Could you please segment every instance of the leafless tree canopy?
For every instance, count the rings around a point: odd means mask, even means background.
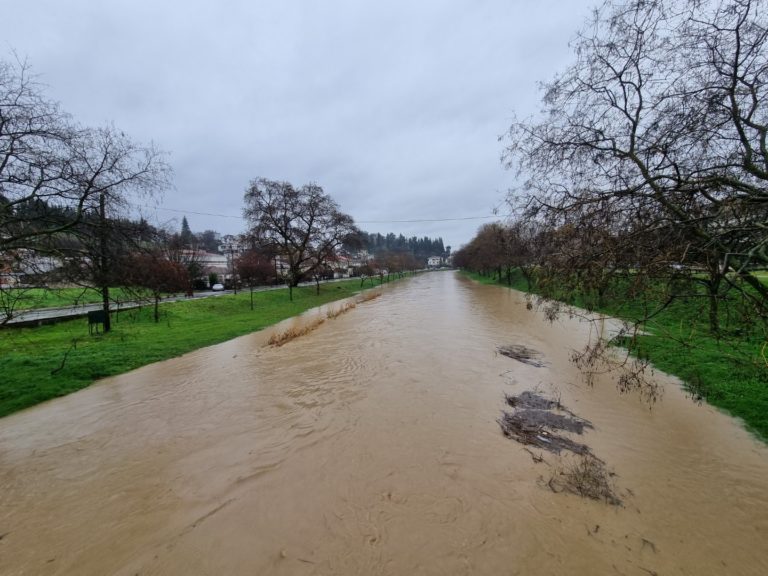
[[[359,233],[351,217],[341,212],[335,201],[316,184],[308,184],[296,189],[290,183],[274,181],[261,178],[252,181],[245,194],[244,214],[249,223],[249,233],[254,244],[284,260],[287,264],[286,282],[293,288],[303,279],[313,277],[316,270],[322,269],[339,248]]]
[[[765,312],[768,292],[750,271],[768,265],[768,120],[766,75],[768,68],[766,3],[762,0],[630,0],[604,2],[574,41],[575,61],[561,75],[544,84],[543,115],[514,122],[508,133],[505,160],[525,184],[510,194],[510,202],[523,219],[537,221],[555,231],[549,251],[594,276],[641,270],[656,274],[676,266],[706,271],[714,305],[722,285],[745,290]]]
[[[41,88],[33,80],[26,65],[0,61],[0,250],[52,248],[52,236],[72,229],[89,209],[97,209],[100,195],[109,195],[112,205],[130,191],[155,192],[167,185],[169,170],[160,153],[152,147],[138,145],[113,127],[95,129],[78,126],[56,104],[44,96]]]
[[[154,195],[168,185],[170,170],[161,153],[152,146],[138,145],[114,127],[90,128],[79,126],[53,102],[45,96],[41,87],[35,83],[26,64],[0,61],[0,270],[7,274],[19,274],[38,267],[42,257],[56,256],[69,273],[79,271],[84,275],[75,279],[104,291],[105,312],[108,308],[108,287],[115,274],[115,249],[123,243],[123,229],[132,199]]]

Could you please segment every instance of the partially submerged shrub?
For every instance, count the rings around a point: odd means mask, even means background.
[[[340,308],[329,310],[326,316],[329,319],[333,319],[338,317],[352,309],[356,308],[356,302],[349,302],[345,304]]]
[[[599,501],[603,501],[611,505],[620,505],[621,501],[615,493],[613,478],[614,474],[607,471],[604,462],[590,453],[571,459],[562,461],[554,467],[547,484],[554,493],[566,492]]]
[[[370,292],[365,292],[360,295],[359,302],[366,302],[377,298],[381,296],[381,292],[377,292],[369,291]]]
[[[290,328],[284,332],[273,334],[268,340],[267,344],[273,346],[278,347],[296,338],[306,335],[315,329],[323,323],[326,319],[320,318],[315,321],[301,327]]]

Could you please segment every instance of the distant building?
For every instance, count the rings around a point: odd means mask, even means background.
[[[430,267],[438,267],[442,265],[443,261],[442,257],[438,256],[430,256],[427,260],[427,266]]]
[[[219,253],[235,256],[240,255],[245,249],[245,244],[240,237],[230,235],[226,235],[221,238],[218,248]]]
[[[42,255],[23,249],[17,251],[0,254],[0,288],[25,287],[43,285],[53,280],[57,271],[63,266],[63,261],[56,257]]]
[[[347,278],[351,276],[353,272],[350,258],[344,255],[337,255],[328,259],[328,265],[333,272],[334,278]]]
[[[215,273],[222,281],[229,278],[231,269],[228,254],[219,254],[207,252],[197,252],[196,256],[197,260],[201,266],[206,281],[209,274]]]

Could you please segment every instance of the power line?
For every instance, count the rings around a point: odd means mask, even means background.
[[[504,217],[497,215],[485,215],[483,216],[459,217],[446,218],[424,219],[381,220],[357,220],[356,223],[361,224],[383,224],[406,223],[420,223],[443,222],[481,220]],[[142,207],[156,210],[160,210],[183,214],[187,214],[227,218],[233,219],[244,220],[243,216],[238,216],[223,214],[174,209],[175,208],[155,207],[143,205]]]
[[[238,216],[222,214],[202,212],[193,211],[189,210],[182,210],[170,208],[152,206],[142,205],[139,207],[147,208],[153,210],[160,210],[184,214],[191,214],[195,215],[208,216],[228,218],[235,219],[244,220],[243,216]]]
[[[356,221],[357,223],[364,224],[375,224],[398,223],[413,223],[436,222],[462,221],[471,220],[477,220],[493,218],[497,218],[499,216],[491,215],[485,216],[463,217],[453,218],[431,219],[420,219],[398,220],[386,220]]]

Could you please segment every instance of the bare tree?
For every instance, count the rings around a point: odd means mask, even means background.
[[[184,241],[184,235],[177,233],[169,233],[165,230],[158,239],[157,244],[161,245],[166,259],[180,265],[185,269],[187,277],[189,281],[188,285],[183,288],[188,296],[192,296],[195,282],[203,278],[205,270],[202,252],[194,244],[190,244]]]
[[[90,270],[90,279],[101,289],[106,317],[105,331],[109,329],[109,282],[114,276],[112,269],[116,210],[124,206],[132,193],[152,194],[163,188],[169,176],[169,169],[161,154],[151,146],[139,146],[113,127],[95,129],[79,127],[51,101],[44,96],[41,89],[31,78],[27,64],[0,62],[0,253],[7,255],[4,259],[28,268],[40,255],[79,258],[79,265],[68,266],[70,270]]]
[[[111,127],[86,131],[78,145],[77,165],[81,188],[91,190],[79,223],[73,226],[64,234],[49,236],[46,245],[67,259],[71,281],[99,290],[105,319],[104,332],[111,330],[110,310],[110,287],[120,284],[126,255],[142,248],[142,221],[136,222],[130,218],[132,200],[156,194],[166,184],[169,170],[160,153],[155,150],[135,144],[124,134]]]
[[[341,212],[335,201],[316,184],[307,184],[296,190],[290,183],[274,181],[261,178],[252,181],[245,194],[244,214],[250,225],[250,236],[256,245],[275,254],[287,262],[286,281],[292,299],[292,289],[304,278],[312,277],[316,271],[325,268],[329,260],[343,244],[359,234],[351,217]]]
[[[507,240],[507,231],[501,222],[494,222],[482,225],[471,242],[456,253],[457,265],[473,270],[485,276],[496,276],[500,281],[504,270],[509,260],[509,255],[506,244]]]
[[[89,129],[78,126],[55,103],[44,96],[40,87],[31,79],[28,66],[24,63],[13,64],[0,61],[0,250],[27,249],[44,250],[50,248],[50,238],[75,227],[89,208],[97,207],[101,196],[122,193],[129,186],[146,190],[163,187],[169,170],[160,153],[152,147],[138,146],[114,128]]]
[[[31,78],[28,66],[22,62],[12,63],[0,61],[0,247],[2,251],[27,248],[37,240],[69,228],[79,221],[85,204],[90,198],[90,191],[81,188],[74,171],[78,130],[55,102],[44,97],[39,86]]]
[[[237,259],[236,267],[242,280],[250,289],[250,309],[254,310],[253,293],[255,287],[268,284],[275,278],[275,271],[272,260],[268,254],[254,249],[243,252]]]
[[[163,295],[172,292],[186,290],[190,283],[190,279],[187,270],[181,263],[170,260],[161,248],[152,249],[130,255],[127,259],[126,273],[123,277],[123,282],[132,287],[139,290],[148,290],[154,302],[154,321],[159,323],[159,303]]]
[[[749,294],[765,309],[768,304],[768,291],[751,273],[752,267],[768,265],[768,165],[766,87],[768,60],[765,2],[761,0],[629,0],[625,2],[604,2],[574,42],[575,62],[554,80],[544,85],[544,116],[516,122],[510,128],[506,161],[527,177],[524,193],[514,193],[509,200],[528,218],[535,218],[553,228],[571,225],[575,231],[593,234],[603,229],[601,274],[621,267],[607,265],[619,254],[634,253],[636,269],[658,266],[660,250],[678,261],[666,262],[710,271],[713,307],[723,280],[737,290],[749,285]],[[626,249],[626,243],[637,242],[644,246],[648,237],[656,241],[658,250]],[[717,310],[711,312],[713,332],[717,330]],[[625,248],[607,246],[620,238]],[[581,246],[595,246],[585,236]],[[685,238],[674,250],[674,238]]]

